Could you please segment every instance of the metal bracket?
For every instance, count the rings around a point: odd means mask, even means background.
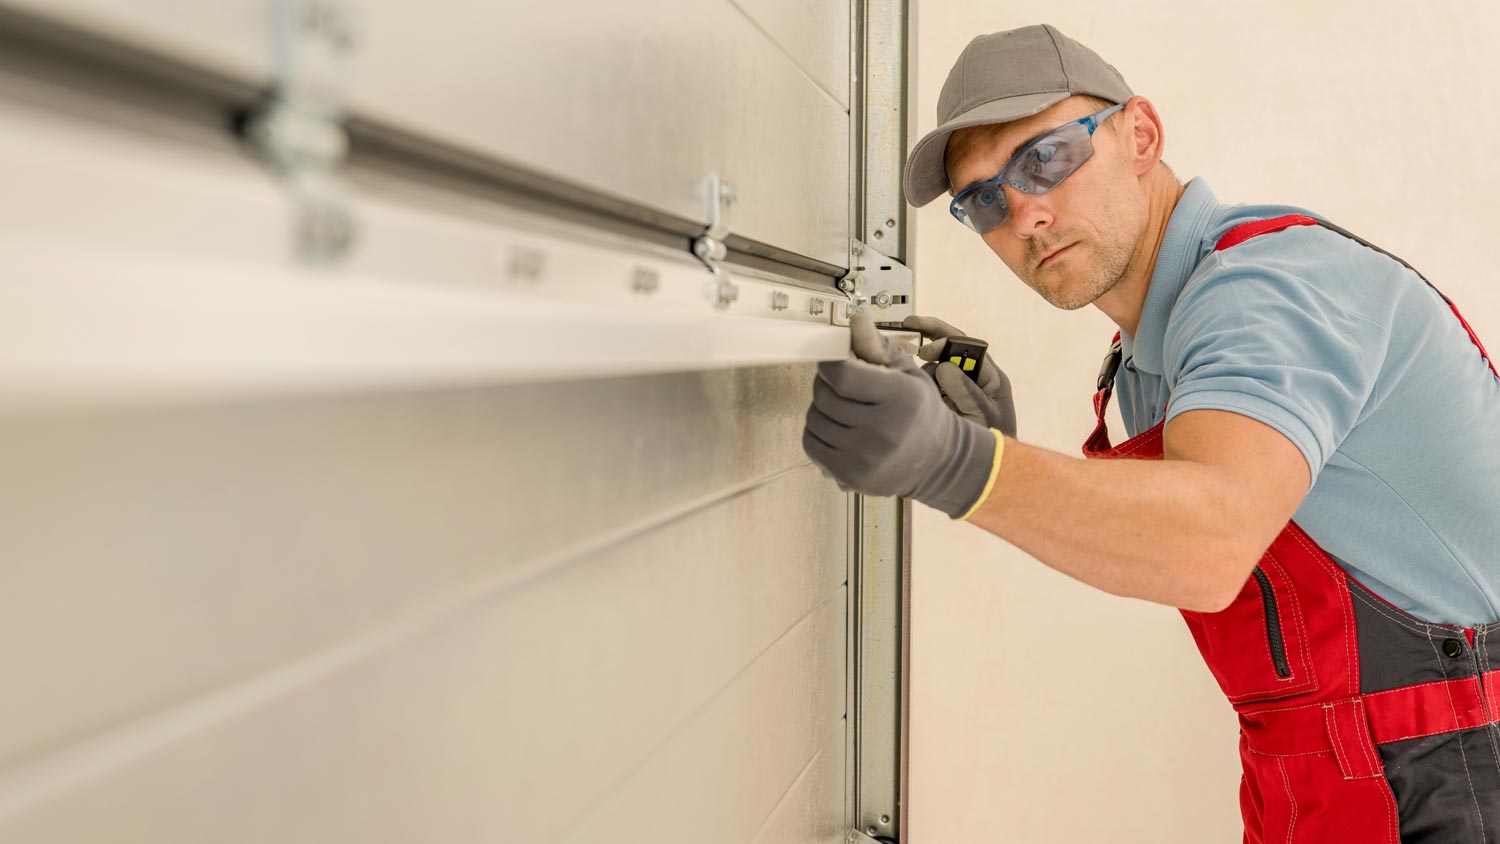
[[[331,263],[345,256],[354,238],[354,223],[340,171],[350,145],[344,123],[344,104],[349,83],[348,60],[354,41],[352,20],[343,9],[324,0],[273,0],[273,35],[278,80],[266,103],[249,116],[245,128],[247,139],[286,180],[294,205],[293,233],[296,255],[310,263]]]
[[[879,318],[885,321],[898,320],[913,313],[913,275],[911,270],[899,261],[891,258],[858,240],[851,240],[850,270],[838,283],[838,288],[849,296],[854,310],[861,310],[868,306],[881,311]]]
[[[727,208],[736,198],[734,188],[717,173],[711,173],[704,179],[702,186],[708,223],[704,232],[694,240],[692,245],[693,253],[705,264],[712,274],[707,290],[708,297],[715,307],[724,309],[738,299],[739,289],[722,269],[721,263],[728,253],[724,241],[729,232]]]
[[[846,844],[894,844],[893,839],[872,837],[857,829],[848,829],[845,840]]]

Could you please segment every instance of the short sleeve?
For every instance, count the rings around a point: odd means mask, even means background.
[[[1166,326],[1163,363],[1170,394],[1166,420],[1191,410],[1214,409],[1238,413],[1268,425],[1290,439],[1304,455],[1312,482],[1361,417],[1378,380],[1390,334],[1389,328],[1358,314],[1345,297],[1353,292],[1336,280],[1321,286],[1279,267],[1227,266],[1215,260],[1206,272],[1189,280]]]

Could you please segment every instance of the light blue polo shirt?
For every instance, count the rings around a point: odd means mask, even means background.
[[[1387,600],[1425,620],[1470,626],[1500,619],[1500,385],[1456,317],[1438,294],[1402,264],[1321,226],[1302,226],[1256,237],[1221,252],[1212,251],[1219,237],[1237,223],[1297,213],[1320,217],[1305,209],[1276,205],[1220,205],[1202,178],[1189,182],[1169,221],[1135,337],[1121,333],[1123,360],[1115,388],[1128,434],[1133,436],[1190,409],[1220,409],[1255,418],[1282,433],[1302,451],[1313,481],[1293,519],[1357,579]],[[1489,342],[1500,353],[1500,336]]]

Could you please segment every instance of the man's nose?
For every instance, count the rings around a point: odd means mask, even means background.
[[[1007,184],[1002,186],[1009,211],[1007,223],[1015,235],[1024,239],[1029,238],[1051,225],[1052,217],[1045,195],[1035,195],[1022,192],[1011,185]]]

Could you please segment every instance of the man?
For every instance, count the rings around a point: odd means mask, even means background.
[[[1017,442],[1008,380],[987,358],[975,383],[949,362],[918,365],[887,342],[864,314],[852,324],[855,360],[821,365],[803,441],[808,454],[846,487],[871,494],[908,496],[989,530],[1054,568],[1102,590],[1180,607],[1206,661],[1240,716],[1246,841],[1500,843],[1500,671],[1492,670],[1500,610],[1500,378],[1455,307],[1406,264],[1301,208],[1220,205],[1201,178],[1182,185],[1162,161],[1164,126],[1154,107],[1096,54],[1048,25],[978,37],[964,50],[941,91],[937,127],[915,146],[907,163],[906,196],[919,206],[949,191],[952,215],[975,231],[1017,277],[1059,309],[1096,305],[1121,329],[1095,387],[1096,428],[1081,460]],[[915,316],[906,325],[934,339],[919,354],[934,362],[957,328]],[[1111,446],[1103,412],[1117,385],[1129,441]]]

